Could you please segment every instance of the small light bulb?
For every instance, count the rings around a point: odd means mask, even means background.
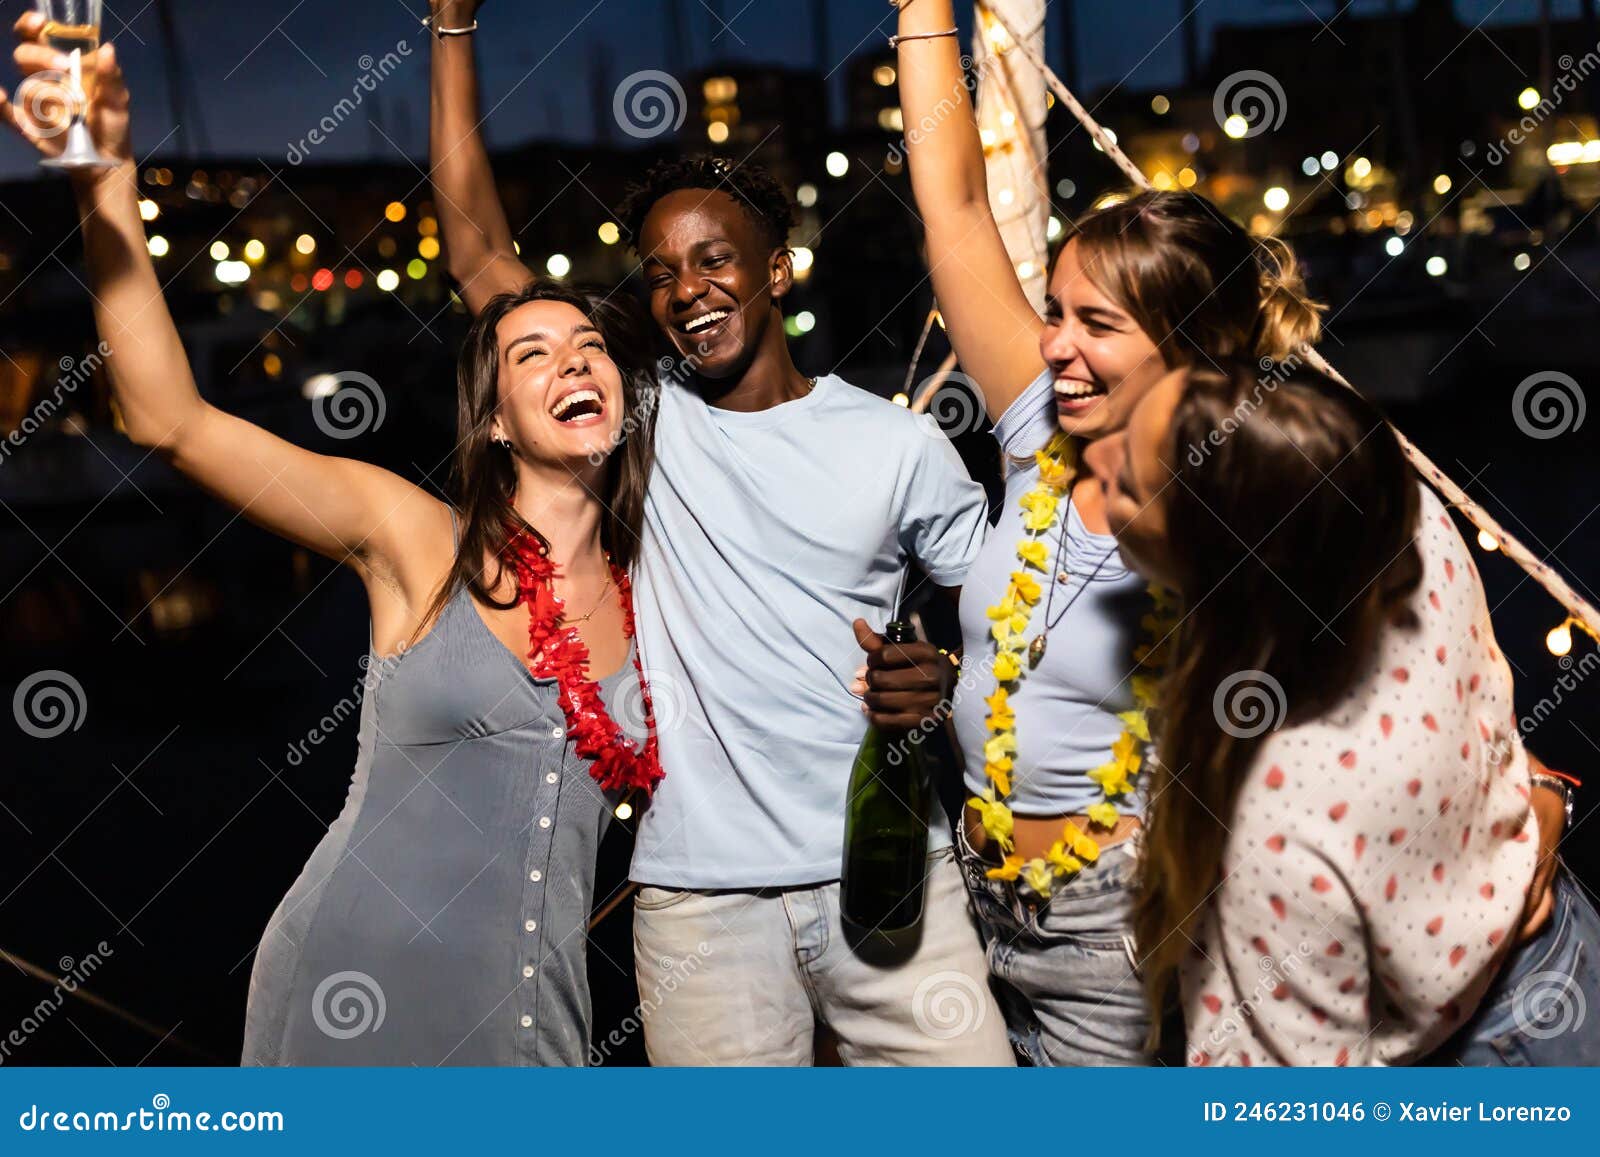
[[[614,813],[616,818],[620,820],[627,820],[632,816],[633,810],[630,803],[625,801],[618,804]]]
[[[1499,546],[1498,542],[1494,536],[1485,530],[1479,530],[1477,538],[1479,546],[1485,551],[1492,552],[1497,550]]]
[[[1550,653],[1558,657],[1567,655],[1571,651],[1572,641],[1569,620],[1550,630],[1546,637],[1546,646]]]

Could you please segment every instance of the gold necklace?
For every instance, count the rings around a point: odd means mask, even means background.
[[[588,613],[581,617],[575,618],[564,617],[564,622],[571,624],[586,622],[598,611],[603,603],[606,595],[613,584],[613,579],[608,578],[594,605]]]

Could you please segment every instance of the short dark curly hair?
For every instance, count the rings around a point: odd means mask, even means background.
[[[738,164],[706,153],[693,156],[661,160],[651,167],[641,182],[629,186],[616,214],[636,252],[645,218],[659,200],[670,193],[686,189],[716,190],[726,192],[741,204],[773,248],[787,248],[787,236],[797,223],[794,204],[783,186],[765,166],[747,161]]]

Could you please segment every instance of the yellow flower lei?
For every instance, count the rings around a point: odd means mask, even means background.
[[[1049,895],[1057,878],[1074,874],[1099,857],[1099,843],[1070,820],[1044,857],[1025,860],[1013,851],[1013,815],[1006,801],[1012,792],[1011,778],[1016,752],[1015,715],[1008,698],[1025,676],[1028,626],[1043,589],[1029,569],[1044,573],[1050,556],[1043,536],[1057,525],[1078,469],[1073,444],[1065,434],[1057,433],[1046,447],[1035,455],[1040,475],[1039,485],[1019,499],[1026,534],[1015,550],[1022,567],[1012,573],[1004,597],[987,611],[996,650],[994,664],[996,691],[986,698],[988,738],[984,748],[986,789],[969,801],[980,815],[983,828],[1005,854],[1002,865],[988,870],[988,878],[1025,882],[1043,897]],[[1131,684],[1137,707],[1117,715],[1124,726],[1107,762],[1087,773],[1101,788],[1105,798],[1087,810],[1093,828],[1113,829],[1121,816],[1112,798],[1130,793],[1150,739],[1148,712],[1157,696],[1156,654],[1170,627],[1173,605],[1165,590],[1149,586],[1155,609],[1140,621],[1153,640],[1136,648],[1134,659],[1146,673],[1133,675]]]

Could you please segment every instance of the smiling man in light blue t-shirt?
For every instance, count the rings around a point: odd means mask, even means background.
[[[829,376],[809,380],[794,367],[783,333],[780,303],[792,286],[792,202],[761,167],[702,156],[655,165],[617,213],[641,257],[652,317],[680,356],[665,361],[656,420],[656,466],[649,486],[635,595],[640,650],[655,700],[664,779],[640,822],[631,876],[641,887],[635,906],[635,964],[652,1064],[810,1064],[818,1021],[832,1028],[846,1064],[1014,1064],[942,810],[931,814],[924,918],[909,944],[860,937],[840,922],[838,885],[848,776],[867,721],[850,687],[869,651],[880,651],[869,678],[872,719],[891,726],[919,722],[945,694],[949,667],[928,644],[886,649],[877,633],[892,614],[902,572],[913,558],[937,585],[958,587],[977,552],[986,525],[984,496],[935,422]],[[472,308],[533,278],[499,239],[509,236],[467,100],[473,92],[470,49],[444,44],[435,46],[434,98],[452,132],[434,131],[434,178],[451,265]],[[959,1024],[946,1023],[949,1007],[966,1010]]]

